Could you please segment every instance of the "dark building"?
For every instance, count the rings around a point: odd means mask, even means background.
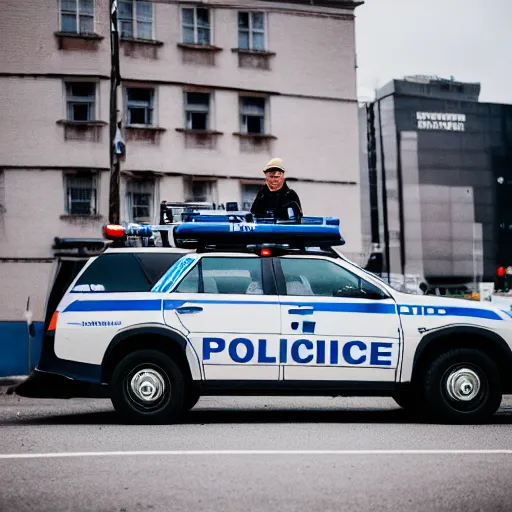
[[[375,101],[362,107],[363,127],[367,152],[369,208],[367,214],[370,240],[382,249],[382,273],[419,275],[433,286],[494,280],[497,267],[512,265],[512,105],[479,103],[480,84],[457,82],[453,80],[415,76],[392,81],[377,92]]]

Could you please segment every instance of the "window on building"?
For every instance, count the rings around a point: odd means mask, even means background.
[[[190,130],[209,130],[210,93],[186,92],[185,95],[185,106],[186,128]]]
[[[127,111],[127,125],[152,125],[153,123],[154,100],[155,92],[153,88],[146,88],[132,87],[126,89]]]
[[[97,214],[97,186],[96,175],[83,173],[85,174],[67,175],[65,180],[66,194],[66,213],[70,215],[93,215]]]
[[[60,0],[61,32],[67,33],[90,34],[94,32],[94,0]]]
[[[118,5],[118,20],[120,37],[148,40],[153,40],[153,2],[137,0],[119,0]]]
[[[155,183],[153,179],[147,179],[145,180],[131,180],[127,182],[127,207],[129,218],[131,222],[151,222],[153,217],[153,210]]]
[[[211,28],[210,23],[209,10],[204,8],[186,7],[188,8],[182,8],[182,21],[183,43],[192,44],[211,45]]]
[[[265,98],[255,97],[242,97],[240,100],[240,120],[241,124],[240,129],[241,133],[252,134],[261,134],[265,133]]]
[[[265,24],[264,13],[260,12],[238,12],[238,30],[239,48],[249,50],[265,50]]]
[[[261,187],[261,184],[242,184],[242,210],[250,210],[251,207]]]
[[[185,182],[185,189],[186,201],[197,202],[207,202],[211,203],[216,202],[217,188],[217,182],[212,180],[190,179]]]
[[[92,82],[68,82],[66,85],[67,107],[67,119],[71,121],[84,122],[95,120],[96,88],[96,83]]]

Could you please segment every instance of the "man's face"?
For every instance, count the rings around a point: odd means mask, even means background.
[[[272,191],[276,191],[282,188],[284,181],[284,172],[277,169],[271,169],[265,173],[267,187]]]

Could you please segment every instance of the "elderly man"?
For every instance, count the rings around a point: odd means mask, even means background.
[[[262,186],[255,199],[251,208],[251,213],[256,217],[273,218],[277,220],[284,220],[300,222],[302,215],[302,209],[299,197],[295,191],[289,188],[285,180],[285,170],[281,158],[273,158],[263,169],[265,176],[266,184]]]

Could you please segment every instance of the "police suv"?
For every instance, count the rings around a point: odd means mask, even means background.
[[[121,226],[106,226],[106,236],[115,242],[98,256],[90,258],[70,284],[47,325],[40,362],[27,381],[15,391],[22,396],[50,397],[107,396],[126,420],[147,423],[174,422],[203,395],[274,395],[391,396],[404,409],[419,411],[442,421],[470,423],[488,420],[498,409],[503,394],[512,393],[512,314],[484,303],[402,293],[340,255],[338,247],[344,243],[337,218],[308,217],[297,224],[257,222],[238,215],[220,216],[211,212],[168,227],[163,247],[125,247],[126,229]],[[157,231],[144,227],[141,234],[152,237]]]

